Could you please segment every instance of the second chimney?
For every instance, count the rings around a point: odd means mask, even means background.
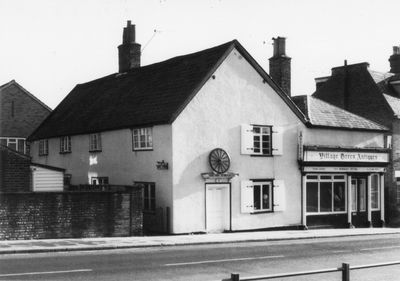
[[[400,73],[400,46],[393,46],[393,54],[391,55],[389,59],[390,65],[390,72],[396,74]]]
[[[140,68],[141,49],[141,45],[135,42],[135,25],[131,25],[131,21],[127,21],[127,27],[124,28],[123,33],[123,40],[122,45],[118,46],[119,54],[119,73],[126,72],[133,68]]]
[[[274,82],[278,84],[286,94],[290,97],[291,95],[291,57],[286,56],[285,49],[285,42],[286,38],[282,37],[278,37],[276,38],[272,38],[274,47],[273,56],[269,60],[269,69],[270,75]]]

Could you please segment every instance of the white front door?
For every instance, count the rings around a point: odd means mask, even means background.
[[[229,230],[230,218],[230,207],[229,184],[206,184],[206,228],[207,232],[222,232],[225,230]]]

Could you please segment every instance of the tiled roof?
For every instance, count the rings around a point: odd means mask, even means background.
[[[383,95],[383,93],[391,95],[395,95],[391,87],[387,82],[393,75],[370,70],[368,62],[350,65],[332,68],[332,75],[326,82],[317,89],[313,96],[330,104],[347,110],[348,111],[378,123],[387,127],[391,126],[393,114],[393,110]]]
[[[400,117],[400,99],[396,97],[390,95],[384,94],[383,95],[388,103],[392,109],[394,114]]]
[[[151,125],[169,123],[184,105],[190,96],[219,62],[222,57],[234,46],[234,40],[219,46],[189,55],[176,57],[163,62],[132,69],[126,73],[117,73],[83,84],[78,84],[56,108],[52,113],[30,137],[31,140],[66,135],[70,135],[132,127],[132,126]]]
[[[234,40],[224,44],[192,54],[176,57],[159,63],[132,69],[128,72],[123,74],[117,73],[83,84],[77,85],[57,107],[51,114],[28,139],[33,140],[60,136],[84,134],[125,128],[172,123],[176,118],[231,51],[235,48],[246,58],[269,85],[277,92],[290,108],[305,124],[306,122],[304,115],[273,81],[268,75],[247,52],[238,41]]]
[[[303,111],[303,113],[307,115],[312,126],[321,127],[328,127],[350,129],[371,130],[384,131],[388,130],[387,128],[374,122],[352,113],[311,96],[300,96],[294,100],[297,100],[296,104],[300,103],[300,107]],[[305,102],[306,106],[301,107]]]

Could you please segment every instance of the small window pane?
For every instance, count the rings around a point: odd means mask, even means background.
[[[334,176],[334,179],[343,179],[346,177],[343,175],[338,175]]]
[[[371,178],[371,207],[372,209],[376,209],[379,208],[379,176],[377,175],[372,175]]]
[[[356,182],[357,184],[356,180],[352,179],[351,183],[351,187],[352,205],[351,210],[353,211],[357,211],[357,189]]]
[[[334,182],[334,211],[345,211],[345,184],[341,182]]]
[[[330,182],[320,182],[320,211],[323,212],[331,212],[332,210],[332,183]]]
[[[260,127],[253,127],[253,132],[259,134],[260,132]]]
[[[270,209],[270,190],[269,185],[263,185],[262,188],[262,201],[263,209]]]
[[[268,134],[269,136],[270,132],[270,128],[268,127],[263,127],[262,130],[263,135],[264,134]]]
[[[318,183],[316,182],[308,182],[306,185],[307,195],[306,193],[307,200],[306,198],[307,204],[307,212],[318,212]]]
[[[260,202],[261,204],[260,191],[260,185],[254,185],[253,189],[254,201],[254,210],[259,210],[261,209],[261,205]]]
[[[25,153],[25,140],[23,140],[19,139],[18,142],[18,152]]]
[[[332,176],[325,175],[321,175],[320,178],[322,180],[331,180],[332,178]]]
[[[307,179],[313,179],[317,180],[318,178],[318,176],[316,175],[307,175]]]
[[[366,209],[366,180],[364,179],[360,179],[359,182],[360,180],[359,187],[360,185],[359,190],[360,194],[359,195],[360,199],[359,200],[360,207],[360,211],[365,211]]]
[[[14,142],[9,142],[8,147],[14,150],[17,150],[17,144]]]

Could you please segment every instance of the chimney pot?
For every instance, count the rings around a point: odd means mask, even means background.
[[[390,72],[393,73],[397,74],[400,73],[400,46],[393,46],[393,54],[391,55],[389,59],[390,65]]]

